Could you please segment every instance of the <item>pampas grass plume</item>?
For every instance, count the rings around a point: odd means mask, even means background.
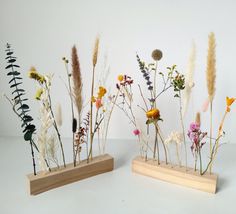
[[[74,46],[73,45],[71,57],[72,57],[72,74],[74,87],[73,88],[73,93],[77,110],[78,111],[79,119],[81,114],[83,104],[82,93],[82,77],[81,73],[79,60],[76,47]]]
[[[212,31],[209,35],[208,40],[208,47],[207,64],[206,74],[207,84],[208,94],[210,102],[212,102],[214,98],[216,88],[215,90],[216,69],[215,64],[216,63],[215,54],[215,48],[216,44],[215,43],[215,36],[213,32]]]
[[[95,67],[97,63],[98,54],[99,44],[99,38],[98,35],[95,41],[95,44],[93,52],[93,67]]]

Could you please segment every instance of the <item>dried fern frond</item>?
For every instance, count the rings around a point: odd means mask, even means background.
[[[62,126],[62,116],[61,105],[58,103],[56,107],[55,118],[56,122],[59,127]]]
[[[192,89],[194,86],[194,79],[193,81],[194,75],[195,64],[196,54],[196,47],[194,42],[193,42],[191,51],[189,57],[186,74],[185,75],[185,87],[183,95],[183,116],[185,116],[187,111],[189,102],[190,100]]]
[[[99,37],[97,37],[95,41],[95,44],[93,52],[93,67],[95,67],[97,63],[98,54],[99,44]]]
[[[73,88],[73,94],[76,106],[78,113],[79,119],[80,117],[83,105],[82,90],[82,78],[81,73],[79,60],[76,47],[74,46],[73,45],[71,57],[72,57],[72,74],[74,87]]]
[[[216,47],[215,40],[215,36],[213,32],[212,31],[209,35],[208,40],[208,47],[207,64],[206,74],[207,84],[208,94],[210,102],[212,102],[214,98],[216,88],[215,90],[216,68],[215,64],[216,62],[215,55],[215,45]]]

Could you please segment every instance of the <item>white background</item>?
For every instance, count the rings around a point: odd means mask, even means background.
[[[62,103],[64,123],[62,130],[64,137],[70,137],[70,111],[69,98],[60,77],[66,80],[65,70],[61,59],[64,55],[70,59],[70,49],[74,43],[78,49],[85,89],[85,99],[89,97],[87,91],[90,87],[92,50],[95,38],[99,33],[101,40],[100,60],[107,51],[110,67],[110,74],[107,87],[114,93],[117,74],[127,74],[133,76],[136,83],[143,81],[142,76],[138,69],[135,56],[136,52],[147,61],[151,61],[150,55],[153,49],[161,49],[164,56],[159,65],[161,70],[170,65],[177,64],[180,72],[185,72],[192,41],[196,42],[197,54],[195,80],[196,85],[188,114],[185,120],[185,126],[194,119],[194,113],[201,108],[202,104],[207,97],[206,83],[205,78],[208,32],[215,31],[217,46],[217,67],[216,96],[214,102],[214,127],[216,131],[225,108],[225,96],[235,96],[235,45],[236,31],[235,26],[236,12],[236,4],[234,0],[215,1],[204,0],[193,1],[185,0],[175,1],[165,0],[127,1],[123,0],[115,1],[109,0],[90,1],[92,0],[48,1],[24,0],[20,1],[0,0],[0,76],[0,93],[10,94],[5,68],[4,51],[6,42],[12,43],[24,78],[24,86],[28,93],[28,97],[33,98],[36,89],[35,83],[27,78],[27,72],[31,65],[35,65],[40,73],[55,73],[52,90],[54,105],[58,102]],[[167,93],[158,103],[164,121],[162,128],[165,135],[175,129],[180,129],[180,125],[178,113],[178,103],[171,93]],[[11,111],[10,107],[6,100],[1,97],[0,102],[0,136],[21,136],[20,124]],[[131,127],[122,113],[116,109],[110,127],[109,138],[134,138]],[[236,106],[233,106],[229,116],[226,121],[225,129],[227,134],[227,142],[233,143],[236,136],[235,128]],[[31,99],[30,104],[37,125],[38,106],[37,102]],[[204,129],[209,126],[208,113],[204,113],[202,121]],[[137,109],[138,116],[144,123],[145,115]]]

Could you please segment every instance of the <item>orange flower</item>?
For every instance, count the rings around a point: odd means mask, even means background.
[[[107,91],[104,87],[100,86],[99,89],[98,95],[98,99],[100,99],[105,95]]]
[[[102,108],[102,103],[101,99],[97,99],[96,102],[96,107],[98,110],[101,106]]]
[[[160,117],[160,111],[158,109],[154,108],[155,109],[152,109],[146,112],[146,115],[148,119],[159,119]]]
[[[226,111],[229,112],[230,112],[230,107],[232,104],[236,99],[234,98],[232,98],[226,97],[226,104],[227,106]]]
[[[123,81],[124,77],[123,75],[118,75],[118,79],[120,82]]]

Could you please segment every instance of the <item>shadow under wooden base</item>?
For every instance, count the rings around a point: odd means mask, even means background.
[[[64,167],[63,167],[59,169],[55,168],[52,169],[52,171],[47,173],[39,172],[36,176],[32,174],[28,175],[27,175],[29,186],[29,191],[31,195],[36,195],[38,194],[49,190],[55,188],[74,182],[94,176],[103,173],[108,172],[113,170],[114,166],[114,158],[107,154],[99,156],[95,157],[87,163],[87,159],[81,162],[75,167],[71,164],[67,164],[65,169]]]
[[[194,169],[190,168],[180,167],[176,165],[172,165],[168,164],[168,165],[162,162],[158,165],[157,161],[152,159],[150,159],[146,161],[140,156],[139,156],[132,160],[132,171],[140,174],[158,179],[172,183],[192,188],[211,193],[216,193],[217,179],[218,176],[215,174],[210,174],[207,172],[206,174],[202,175],[199,174],[199,171],[194,171]]]

